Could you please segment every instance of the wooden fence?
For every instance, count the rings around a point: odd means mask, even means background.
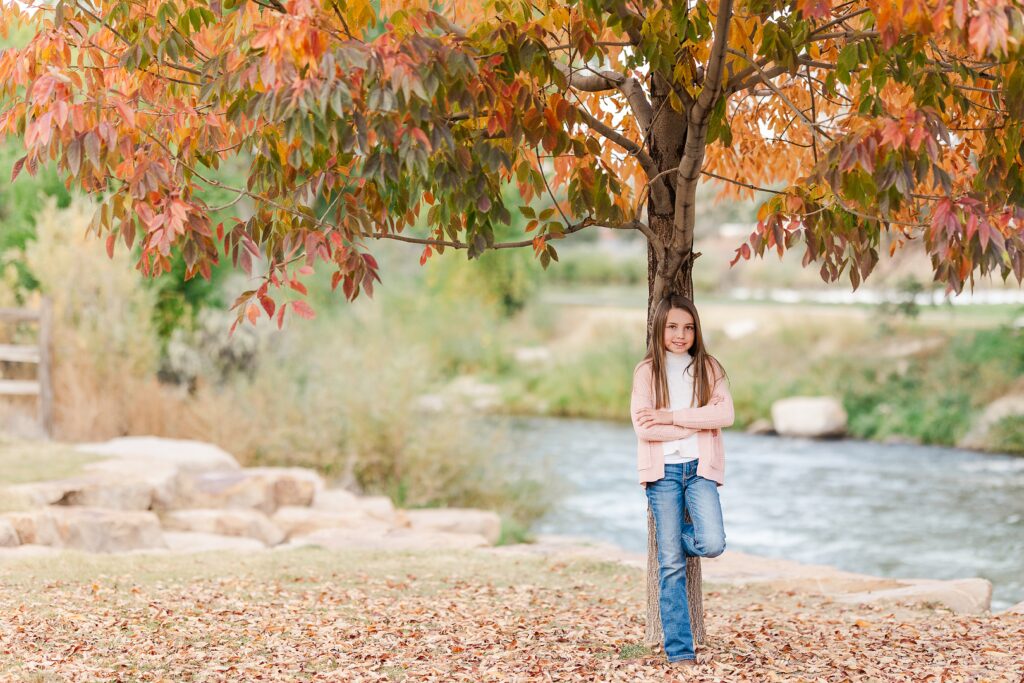
[[[43,430],[47,435],[52,435],[53,405],[53,391],[51,379],[50,341],[51,337],[51,314],[49,301],[44,298],[39,309],[9,308],[0,308],[0,322],[7,323],[32,322],[38,323],[37,344],[31,345],[0,344],[0,361],[15,363],[36,364],[37,371],[35,380],[15,379],[0,379],[0,396],[37,396],[38,417]]]

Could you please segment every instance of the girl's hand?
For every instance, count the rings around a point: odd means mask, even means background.
[[[659,424],[670,425],[673,423],[672,418],[672,414],[670,410],[658,410],[651,408],[643,408],[638,413],[638,421],[641,426],[648,427]]]

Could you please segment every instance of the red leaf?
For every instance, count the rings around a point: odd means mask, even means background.
[[[271,297],[267,296],[262,296],[260,299],[260,303],[261,303],[268,316],[272,319],[275,311],[276,305],[274,301]]]
[[[17,177],[20,173],[26,161],[27,155],[17,160],[14,165],[12,171],[11,181],[13,182]]]
[[[308,291],[305,285],[300,281],[296,279],[289,280],[289,286],[294,290],[299,292],[304,295],[308,295]]]
[[[106,240],[106,251],[109,258],[113,259],[114,248],[116,241],[116,233],[112,231],[108,236]]]
[[[247,306],[246,313],[247,317],[251,324],[255,325],[258,319],[259,315],[259,308],[255,303],[251,303]]]
[[[422,267],[426,262],[432,255],[432,250],[430,246],[426,246],[421,255],[419,262]]]
[[[286,308],[288,304],[286,303],[279,308],[277,316],[277,323],[278,329],[281,329],[283,325],[283,321]]]
[[[296,314],[305,319],[313,319],[315,316],[315,312],[307,302],[300,300],[291,302],[291,304]]]

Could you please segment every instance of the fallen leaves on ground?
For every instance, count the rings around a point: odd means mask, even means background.
[[[945,611],[879,608],[835,604],[823,596],[768,592],[754,588],[709,586],[706,601],[709,641],[700,653],[701,665],[685,672],[666,666],[663,654],[644,648],[643,575],[635,569],[583,561],[559,562],[530,557],[486,556],[482,552],[463,562],[460,555],[409,555],[382,566],[369,555],[356,570],[326,571],[321,564],[302,572],[302,558],[254,571],[248,564],[234,573],[156,579],[116,573],[71,580],[32,575],[32,584],[0,582],[0,679],[46,681],[505,681],[922,681],[1021,681],[1024,676],[1024,615],[957,616]]]

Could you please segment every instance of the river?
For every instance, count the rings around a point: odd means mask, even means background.
[[[834,566],[844,570],[885,577],[947,579],[983,576],[994,584],[993,611],[1024,601],[1024,458],[946,448],[851,441],[816,441],[726,432],[726,484],[720,489],[729,548],[760,555]],[[534,527],[536,532],[581,535],[615,543],[631,551],[646,551],[646,498],[636,479],[634,434],[630,424],[591,420],[528,417],[496,420],[507,447],[514,443],[514,453],[504,454],[521,462],[547,462],[565,490],[557,507]]]

